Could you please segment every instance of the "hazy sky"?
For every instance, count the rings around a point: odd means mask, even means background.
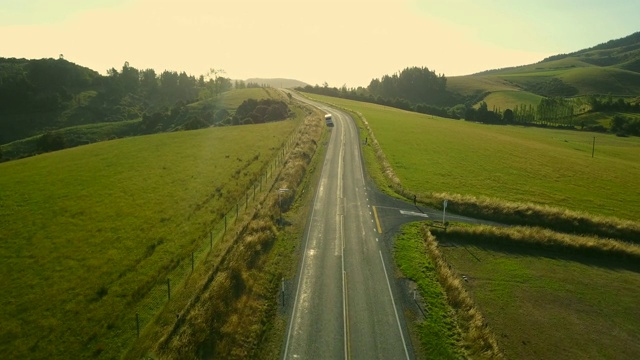
[[[554,54],[574,51],[639,31],[640,0],[632,0],[268,0],[18,0],[0,0],[0,57],[37,58],[63,56],[68,60],[103,73],[110,67],[120,69],[125,61],[140,69],[185,71],[197,77],[212,68],[226,70],[226,76],[235,79],[254,77],[281,77],[298,79],[313,84],[327,82],[332,86],[366,86],[371,79],[396,72],[410,66],[424,66],[448,76],[462,75],[489,69],[532,63]]]

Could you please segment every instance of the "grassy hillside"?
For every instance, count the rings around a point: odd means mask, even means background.
[[[244,81],[247,83],[252,83],[269,86],[275,88],[288,88],[290,89],[298,87],[302,87],[310,85],[306,83],[298,80],[291,79],[277,78],[250,78]]]
[[[469,76],[456,76],[447,78],[447,89],[450,91],[461,94],[465,96],[469,96],[486,93],[486,92],[503,91],[517,91],[520,89],[513,84],[507,82],[495,76],[467,75]]]
[[[629,190],[640,187],[640,138],[620,138],[613,135],[511,126],[492,126],[444,119],[372,104],[327,97],[312,96],[360,112],[366,117],[390,163],[405,187],[411,191],[424,194],[442,192],[484,196],[517,202],[529,202],[633,220],[637,220],[640,207],[640,193]],[[595,157],[591,157],[592,143],[596,136]]]
[[[502,69],[485,71],[477,74],[449,78],[447,84],[448,90],[461,95],[476,102],[484,99],[491,109],[494,104],[502,109],[506,108],[501,105],[507,105],[512,109],[517,105],[526,105],[535,103],[534,97],[559,97],[597,95],[637,96],[640,92],[640,32],[626,37],[569,54],[562,54],[550,57],[537,63]]]
[[[263,171],[298,122],[288,120],[269,124],[228,127],[136,137],[98,143],[0,164],[0,276],[4,290],[0,296],[0,352],[9,358],[57,358],[118,357],[135,335],[134,315],[148,290],[166,282],[167,272],[180,264],[201,242],[208,241],[208,233],[214,224],[219,224],[224,213],[231,209]],[[132,320],[123,325],[124,318]]]
[[[503,111],[506,109],[512,109],[522,105],[531,105],[535,107],[539,104],[542,97],[538,95],[523,91],[515,91],[511,90],[507,91],[500,91],[492,92],[483,99],[487,104],[489,110],[495,108]]]
[[[284,100],[284,95],[280,92],[274,89],[264,88],[247,88],[243,89],[235,89],[221,93],[218,97],[199,101],[188,105],[188,108],[194,109],[200,109],[205,108],[208,106],[213,106],[218,109],[226,109],[230,111],[235,110],[244,100],[251,98],[258,100],[263,99],[277,99]]]

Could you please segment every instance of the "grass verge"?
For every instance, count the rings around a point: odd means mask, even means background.
[[[465,349],[471,357],[478,358],[502,358],[503,355],[499,348],[494,335],[480,311],[474,303],[472,298],[463,286],[459,276],[450,266],[444,258],[441,252],[436,239],[429,230],[427,225],[424,222],[421,226],[421,230],[428,256],[434,265],[439,283],[444,288],[449,306],[454,309],[458,325],[461,330]]]
[[[447,301],[447,296],[439,282],[435,267],[427,251],[422,232],[422,225],[418,223],[411,223],[403,226],[400,233],[394,241],[394,259],[402,274],[416,283],[424,306],[425,318],[414,323],[421,345],[423,358],[448,359],[459,359],[465,357],[462,347],[461,335],[452,310]]]

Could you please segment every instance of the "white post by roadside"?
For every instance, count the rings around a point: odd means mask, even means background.
[[[445,199],[443,203],[443,227],[445,223],[445,217],[447,204],[447,200]]]

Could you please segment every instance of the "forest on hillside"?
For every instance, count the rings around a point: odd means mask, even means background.
[[[87,138],[86,133],[72,138],[66,137],[61,130],[94,125],[103,130],[100,134],[103,139],[168,131],[197,129],[215,125],[235,125],[275,121],[288,118],[290,110],[285,102],[273,100],[257,100],[245,101],[237,111],[217,107],[216,101],[204,101],[196,106],[188,106],[202,100],[212,99],[233,88],[262,87],[257,84],[231,80],[221,75],[223,71],[212,69],[207,74],[196,77],[187,73],[166,70],[158,74],[154,69],[137,69],[126,62],[120,69],[112,68],[102,75],[90,69],[79,66],[60,57],[59,59],[45,59],[33,60],[0,58],[0,145],[38,136],[29,146],[22,144],[5,148],[4,157],[0,148],[0,161],[80,145],[94,141],[92,137]]]

